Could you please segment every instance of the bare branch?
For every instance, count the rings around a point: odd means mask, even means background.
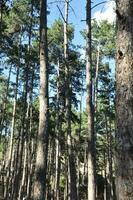
[[[72,6],[70,4],[69,6],[71,9],[76,18],[77,18],[77,16]]]
[[[59,6],[57,4],[57,7],[59,11],[64,22],[66,23],[65,19],[61,10]]]
[[[104,4],[108,2],[109,1],[104,1],[102,2],[101,2],[95,5],[91,8],[91,10],[102,4]]]
[[[60,3],[64,3],[64,1],[62,0],[57,0],[50,2],[47,4],[51,4]]]
[[[114,3],[114,0],[110,0],[110,1],[106,0],[106,1],[101,2],[95,5],[91,8],[91,10],[102,4],[109,3],[111,1],[113,1]]]

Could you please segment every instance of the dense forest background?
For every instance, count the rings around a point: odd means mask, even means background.
[[[35,0],[0,0],[0,107],[0,200],[4,199],[9,200],[60,200],[116,200],[118,196],[116,189],[116,125],[115,102],[116,90],[115,67],[116,53],[118,49],[116,46],[116,32],[117,30],[115,21],[107,20],[99,20],[91,16],[94,9],[100,6],[101,12],[107,2],[98,1],[92,3],[88,0],[84,9],[86,20],[79,17],[79,21],[84,27],[80,32],[79,43],[75,41],[75,34],[77,34],[76,25],[69,21],[69,15],[78,18],[79,13],[76,14],[71,0],[59,1],[52,1],[40,0],[40,4]],[[49,16],[55,15],[54,10],[50,11],[53,5],[59,17],[49,22]],[[122,59],[123,53],[118,50],[119,56],[118,60]],[[117,200],[131,200],[133,197],[125,199],[123,195],[123,199],[119,198]],[[116,12],[119,20],[119,13]]]

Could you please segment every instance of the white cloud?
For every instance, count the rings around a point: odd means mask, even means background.
[[[115,10],[115,2],[113,1],[108,1],[101,10],[95,12],[93,16],[93,18],[95,18],[98,22],[102,20],[107,20],[111,23],[115,21],[116,17]]]

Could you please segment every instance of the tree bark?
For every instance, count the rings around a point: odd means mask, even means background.
[[[87,94],[86,101],[86,106],[88,118],[88,200],[94,200],[96,199],[96,195],[95,176],[95,146],[94,137],[95,139],[94,132],[94,117],[93,113],[94,109],[93,110],[92,95],[92,84],[91,63],[91,40],[91,2],[92,1],[88,0],[86,2],[86,21],[87,35],[86,40],[87,38],[86,45],[86,90]]]
[[[116,122],[117,126],[116,137],[116,180],[117,200],[129,200],[133,199],[133,0],[117,0],[117,7],[116,11],[117,15],[117,57],[116,80]]]
[[[48,136],[49,138],[48,129],[48,56],[47,37],[47,0],[40,0],[40,95],[39,99],[40,103],[39,118],[39,128],[37,142],[37,147],[36,166],[34,188],[34,200],[43,200],[45,199],[46,187],[46,182],[47,166],[48,146]]]

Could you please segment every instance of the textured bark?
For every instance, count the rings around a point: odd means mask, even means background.
[[[117,17],[117,57],[116,80],[117,84],[116,87],[116,112],[117,122],[116,143],[116,173],[117,177],[116,181],[117,197],[118,200],[129,200],[133,199],[133,0],[117,0],[117,11],[116,9]]]
[[[95,200],[96,195],[95,182],[95,160],[95,155],[94,133],[94,119],[93,112],[92,93],[92,84],[91,65],[91,2],[92,1],[88,0],[86,2],[86,16],[87,34],[86,53],[86,89],[87,95],[86,102],[86,106],[88,118],[88,200]]]
[[[48,148],[48,58],[47,39],[47,0],[40,0],[40,95],[39,102],[40,100],[39,123],[39,127],[37,144],[37,148],[36,167],[35,176],[36,176],[34,184],[34,200],[43,200],[45,199],[46,185],[47,162]]]

